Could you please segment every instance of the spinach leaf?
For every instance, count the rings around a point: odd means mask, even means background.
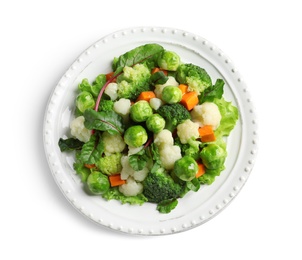
[[[223,89],[225,82],[221,79],[217,79],[215,83],[215,84],[210,87],[206,88],[203,93],[199,96],[199,104],[201,104],[207,101],[210,102],[212,102],[215,98],[219,99],[222,97],[223,93]]]
[[[115,73],[115,75],[122,72],[122,71],[125,66],[129,66],[130,67],[135,65],[135,64],[144,62],[148,60],[148,61],[153,60],[157,60],[158,54],[160,54],[164,49],[163,47],[157,44],[146,44],[141,46],[140,46],[133,49],[120,56],[119,57],[115,63],[114,66],[116,68]]]
[[[135,171],[139,171],[143,169],[146,165],[149,158],[147,154],[145,149],[143,149],[138,152],[138,153],[130,155],[129,158],[129,163],[133,170]]]
[[[79,157],[80,161],[86,164],[94,164],[97,162],[104,152],[104,144],[101,139],[100,134],[96,133],[95,134],[91,136],[90,140],[84,144],[80,153]]]
[[[75,138],[70,138],[66,139],[60,138],[58,144],[61,151],[61,152],[68,151],[77,150],[81,149],[84,143],[84,142],[81,141]]]
[[[98,112],[92,109],[86,109],[83,115],[85,119],[85,120],[84,124],[86,128],[91,130],[93,129],[103,131],[107,131],[111,134],[119,134],[121,135],[124,131],[124,126],[122,122],[122,117],[115,112],[113,111],[104,111]]]
[[[150,80],[152,85],[161,84],[165,84],[167,82],[168,78],[164,73],[165,72],[159,71],[151,75]]]

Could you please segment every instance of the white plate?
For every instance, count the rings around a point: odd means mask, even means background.
[[[257,148],[257,137],[255,115],[248,92],[240,74],[234,67],[232,62],[222,51],[202,37],[178,29],[145,27],[143,28],[132,28],[118,31],[103,38],[91,46],[79,56],[63,76],[51,94],[45,114],[43,134],[46,156],[53,176],[61,191],[77,211],[96,223],[126,233],[145,235],[161,235],[181,232],[201,225],[215,216],[230,203],[239,192],[248,178],[253,166]],[[74,103],[78,83],[84,78],[88,78],[92,82],[98,74],[110,72],[112,59],[144,43],[158,43],[167,49],[174,51],[179,54],[183,62],[189,62],[204,67],[215,83],[216,77],[225,79],[224,97],[238,107],[240,112],[240,118],[227,140],[228,157],[226,161],[226,168],[211,186],[204,186],[196,193],[190,192],[184,198],[180,199],[177,207],[170,214],[161,214],[156,209],[156,205],[149,203],[140,206],[122,205],[117,200],[106,201],[100,197],[87,195],[79,178],[75,173],[72,166],[74,158],[66,153],[61,153],[57,144],[60,137],[69,136],[69,123],[73,117]]]

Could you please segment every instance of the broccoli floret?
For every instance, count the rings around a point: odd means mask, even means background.
[[[177,125],[188,119],[191,119],[191,116],[189,112],[185,107],[178,103],[174,104],[167,104],[160,107],[157,111],[158,115],[159,114],[165,119],[166,123],[165,128],[171,131],[172,132],[174,131]]]
[[[183,156],[190,156],[194,158],[196,160],[198,160],[200,156],[200,152],[201,148],[200,145],[203,144],[199,141],[192,139],[189,140],[188,143],[184,144],[183,145],[178,137],[175,140],[175,145],[177,145],[181,148],[181,152]]]
[[[192,64],[181,64],[178,68],[176,72],[176,78],[178,82],[184,84],[188,84],[188,90],[191,91],[195,91],[199,94],[203,92],[208,87],[212,86],[212,81],[210,77],[206,71],[202,68],[196,65]]]
[[[143,64],[136,64],[135,66],[131,67],[125,66],[123,70],[123,74],[122,74],[117,78],[118,88],[118,97],[120,98],[124,98],[132,100],[136,100],[139,94],[143,91],[145,91],[150,90],[150,86],[149,82],[151,74],[149,68]]]
[[[175,182],[172,178],[163,168],[160,168],[153,172],[151,171],[142,183],[143,183],[143,188],[144,188],[143,192],[144,196],[148,199],[149,202],[159,203],[166,200],[179,198],[183,192],[185,188],[185,187]]]
[[[119,173],[122,169],[121,160],[122,154],[120,153],[116,153],[106,156],[102,157],[97,161],[96,165],[102,173],[109,175]]]
[[[114,102],[111,100],[102,99],[100,102],[98,109],[98,111],[111,111],[113,110]]]

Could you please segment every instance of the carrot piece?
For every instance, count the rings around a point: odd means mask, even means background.
[[[85,167],[89,169],[95,168],[95,164],[84,164]]]
[[[178,86],[182,92],[182,94],[184,94],[188,92],[188,85],[184,84],[181,84]]]
[[[185,106],[186,109],[190,111],[191,110],[198,104],[199,100],[198,101],[198,96],[197,92],[193,91],[185,93],[182,97],[182,101],[181,99],[180,103]]]
[[[199,128],[198,131],[201,138],[201,141],[204,142],[211,142],[216,140],[215,133],[214,135],[213,127],[210,125],[206,125],[204,126]]]
[[[137,99],[137,101],[142,100],[148,101],[149,102],[151,98],[155,98],[156,97],[154,92],[152,91],[145,91],[141,92]]]
[[[120,174],[116,174],[114,175],[110,175],[109,178],[110,183],[111,187],[118,186],[122,185],[126,183],[126,181],[121,179],[121,175]]]
[[[153,68],[151,72],[151,74],[153,74],[157,72],[161,71],[167,76],[168,75],[168,71],[157,67],[155,68]]]
[[[198,171],[195,176],[197,178],[198,178],[204,174],[206,170],[205,166],[203,164],[199,163],[198,164]]]
[[[106,76],[106,81],[107,81],[114,76],[114,72],[109,72],[111,73],[107,73]],[[116,80],[114,80],[111,82],[116,82]]]

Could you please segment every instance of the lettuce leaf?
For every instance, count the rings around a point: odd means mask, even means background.
[[[228,136],[235,126],[237,121],[239,117],[239,113],[237,107],[233,106],[231,102],[228,102],[223,98],[220,99],[214,99],[213,101],[218,107],[222,117],[220,123],[219,127],[215,130],[215,135],[218,139],[219,138],[223,136]]]
[[[102,197],[107,200],[111,200],[114,199],[119,201],[123,204],[128,203],[132,205],[141,205],[146,202],[147,202],[147,198],[142,194],[139,194],[135,196],[126,196],[119,191],[118,187],[112,187],[114,188],[110,188],[106,193],[102,194]]]

